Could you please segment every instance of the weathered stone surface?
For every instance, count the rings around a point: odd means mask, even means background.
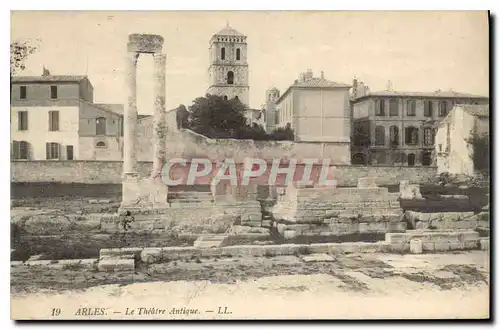
[[[490,250],[490,239],[488,238],[483,238],[481,239],[480,240],[480,246],[481,250]]]
[[[306,262],[331,262],[335,261],[335,258],[332,256],[325,253],[317,253],[313,254],[302,256],[302,260]]]
[[[422,240],[416,239],[414,239],[409,242],[410,246],[410,252],[413,254],[421,254],[423,251]]]
[[[63,232],[68,230],[72,226],[72,222],[68,218],[64,216],[54,215],[34,215],[24,222],[24,229],[27,233],[36,235],[45,234],[51,234]]]
[[[229,235],[242,235],[250,233],[254,233],[266,235],[269,235],[271,229],[259,227],[254,227],[237,225],[233,225],[226,233]]]
[[[288,230],[288,229],[284,231],[283,236],[286,239],[292,239],[298,236],[298,235],[297,231],[293,230]]]
[[[366,177],[362,178],[359,178],[358,181],[357,187],[361,189],[368,188],[377,188],[376,182],[376,178],[372,177]]]
[[[39,255],[34,255],[30,256],[30,257],[27,261],[29,262],[39,260],[44,256],[41,254],[37,254]]]
[[[117,261],[116,259],[115,270],[116,271],[134,271],[135,267],[135,260],[133,259],[118,259]]]
[[[226,241],[228,237],[228,235],[202,235],[195,241],[193,246],[196,248],[201,248],[199,249],[218,247],[223,246]]]

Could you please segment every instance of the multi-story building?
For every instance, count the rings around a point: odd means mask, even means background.
[[[45,74],[41,76],[28,76],[14,77],[12,81],[11,96],[11,131],[12,151],[11,158],[20,160],[122,160],[123,112],[123,106],[119,104],[99,104],[93,103],[93,87],[89,80],[86,76],[64,76]]]
[[[294,131],[296,141],[322,142],[332,142],[344,144],[350,147],[350,131],[351,127],[350,120],[349,90],[351,86],[346,84],[338,83],[325,79],[322,71],[320,77],[313,77],[312,70],[308,70],[300,75],[299,79],[284,92],[276,101],[277,111],[276,126],[283,127],[289,124]]]
[[[474,136],[485,139],[489,139],[489,105],[456,105],[452,110],[438,125],[436,136],[436,153],[438,173],[447,172],[451,174],[459,174],[474,175],[477,170],[486,170],[489,166],[489,144],[474,145],[472,137]],[[479,167],[483,164],[483,168]]]
[[[486,104],[490,101],[486,97],[450,91],[438,91],[429,93],[421,92],[402,92],[390,91],[370,92],[366,86],[359,87],[358,81],[354,80],[353,94],[351,102],[353,127],[352,132],[352,164],[379,164],[401,166],[430,166],[435,164],[435,157],[433,157],[434,141],[436,126],[449,112],[455,104]]]

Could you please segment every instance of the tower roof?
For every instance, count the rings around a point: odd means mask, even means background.
[[[229,26],[229,23],[227,23],[226,27],[221,30],[217,33],[214,35],[221,36],[243,36],[245,35],[241,33]]]

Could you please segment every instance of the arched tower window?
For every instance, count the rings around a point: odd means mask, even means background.
[[[223,99],[224,97],[224,100],[228,100],[228,99],[227,95],[224,95]]]
[[[238,60],[239,62],[240,58],[240,50],[238,47],[236,50],[236,60]]]
[[[227,74],[227,83],[230,84],[234,84],[234,73],[231,71],[230,70]]]
[[[224,60],[225,60],[225,49],[223,46],[221,49],[221,59]]]
[[[234,99],[239,100],[239,97],[237,96],[234,97],[236,98]]]
[[[106,118],[102,117],[98,117],[96,120],[96,135],[106,135]]]

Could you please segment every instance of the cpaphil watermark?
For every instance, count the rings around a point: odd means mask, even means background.
[[[204,158],[185,159],[181,158],[175,158],[167,161],[163,167],[162,176],[163,182],[170,186],[203,184],[216,185],[221,182],[236,186],[245,186],[251,184],[278,186],[286,186],[293,183],[306,186],[311,185],[334,186],[338,183],[334,178],[333,171],[334,167],[330,165],[330,159],[304,159],[300,161],[293,159],[274,159],[270,162],[260,158],[245,158],[243,162],[238,163],[233,159],[229,158],[219,162]]]

